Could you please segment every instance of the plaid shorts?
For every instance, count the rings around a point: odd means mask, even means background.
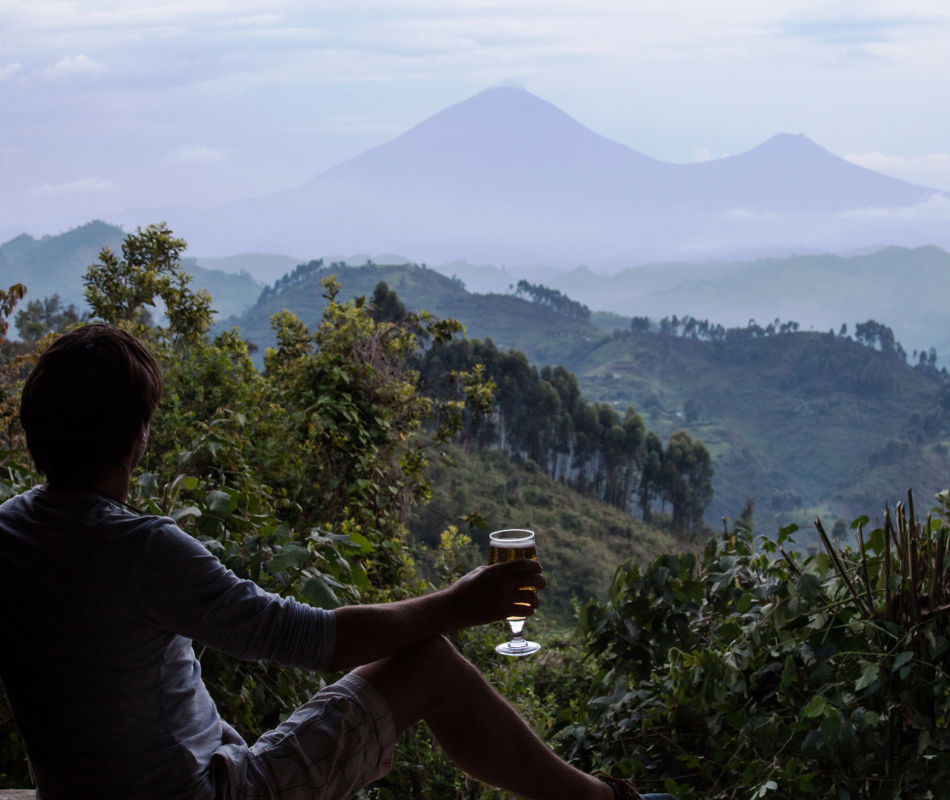
[[[349,800],[363,787],[386,774],[390,769],[396,736],[392,713],[382,696],[367,682],[355,675],[346,676],[317,693],[275,729],[264,734],[251,746],[232,744],[222,745],[212,758],[217,800]]]

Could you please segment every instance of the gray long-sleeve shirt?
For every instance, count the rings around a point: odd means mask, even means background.
[[[335,642],[334,614],[267,593],[250,581],[240,579],[169,518],[141,515],[99,494],[58,493],[40,486],[0,505],[0,674],[33,765],[42,798],[205,798],[210,796],[209,761],[221,743],[239,741],[236,733],[221,719],[201,679],[192,639],[245,660],[264,659],[317,670],[327,670]]]

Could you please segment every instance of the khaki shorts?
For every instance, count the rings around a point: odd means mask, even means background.
[[[220,800],[349,800],[363,787],[385,775],[390,770],[396,735],[392,713],[382,696],[367,682],[355,675],[346,675],[339,681],[320,691],[275,729],[266,733],[253,745],[225,744],[213,755],[212,764],[216,779],[216,797]]]

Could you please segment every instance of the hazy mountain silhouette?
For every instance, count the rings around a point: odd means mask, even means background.
[[[263,198],[238,201],[208,212],[171,209],[166,217],[174,230],[187,238],[194,254],[223,255],[249,251],[292,253],[310,258],[329,252],[397,251],[416,261],[439,262],[457,258],[485,262],[573,266],[579,263],[626,265],[664,258],[735,256],[749,251],[839,249],[877,244],[950,244],[950,236],[940,224],[950,200],[945,194],[885,176],[840,159],[802,135],[780,134],[744,154],[694,165],[661,162],[596,134],[551,104],[521,89],[495,87],[439,112],[402,135],[337,166],[294,189]]]
[[[26,298],[17,308],[17,313],[30,303],[59,294],[63,308],[74,304],[81,312],[89,310],[84,294],[83,277],[89,265],[98,262],[102,249],[107,247],[121,257],[123,244],[127,234],[119,227],[96,220],[58,235],[47,235],[38,239],[24,233],[0,245],[0,286],[5,288],[15,282],[22,282],[27,288]],[[224,270],[212,265],[200,266],[195,259],[186,256],[183,260],[183,270],[194,278],[192,289],[205,288],[211,293],[214,301],[212,307],[216,314],[226,317],[240,313],[255,302],[263,286],[244,270],[248,256],[239,264],[223,263]],[[12,324],[9,336],[17,336]],[[16,319],[16,311],[11,319],[11,323]]]
[[[548,276],[547,285],[594,309],[608,311],[627,317],[648,316],[656,320],[666,316],[687,316],[710,320],[728,327],[745,326],[750,318],[766,325],[775,319],[800,322],[803,330],[825,331],[873,319],[889,326],[909,352],[935,347],[945,364],[950,350],[950,330],[945,299],[950,293],[950,254],[934,245],[910,249],[891,246],[870,253],[845,256],[826,253],[733,262],[713,261],[699,263],[669,262],[645,265],[604,275],[583,266]],[[461,267],[455,271],[465,280],[468,273]]]

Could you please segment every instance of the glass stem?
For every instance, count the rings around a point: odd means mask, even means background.
[[[519,647],[525,647],[526,643],[523,634],[525,619],[519,620],[508,620],[509,625],[513,635],[513,637],[509,642],[509,646],[516,648]]]

